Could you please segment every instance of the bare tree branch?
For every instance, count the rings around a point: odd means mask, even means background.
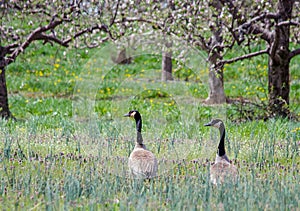
[[[163,27],[163,23],[161,23],[151,20],[138,17],[126,17],[122,20],[115,21],[115,23],[130,22],[142,22],[150,24],[153,26],[157,27],[158,29],[162,29]]]
[[[96,30],[104,31],[105,32],[109,34],[109,37],[113,39],[113,37],[107,26],[103,24],[101,25],[98,24],[92,27],[87,28],[80,31],[76,33],[68,38],[64,40],[62,40],[58,38],[53,35],[48,35],[43,32],[45,32],[53,29],[59,25],[63,23],[63,20],[53,20],[46,26],[40,27],[33,31],[21,45],[19,45],[16,43],[7,46],[7,48],[12,51],[11,53],[13,53],[8,57],[7,64],[8,64],[12,63],[20,53],[22,53],[33,41],[40,40],[44,40],[45,42],[49,42],[51,41],[56,43],[65,47],[68,47],[68,44],[74,39],[86,33],[91,33]],[[101,41],[103,42],[108,39],[106,38]],[[13,51],[10,49],[12,49],[14,48],[18,48],[14,50]]]
[[[54,28],[59,25],[64,21],[60,20],[53,20],[46,26],[39,27],[36,29],[31,33],[29,35],[25,41],[16,49],[13,52],[8,58],[7,64],[9,64],[13,62],[19,54],[23,52],[34,40],[37,40],[42,33]]]
[[[290,52],[289,55],[289,59],[291,59],[296,56],[299,55],[300,55],[300,48],[296,49]]]
[[[264,13],[251,19],[242,25],[240,26],[243,27],[247,27],[245,26],[250,25],[254,23],[262,20],[266,18],[269,19],[278,19],[278,15],[274,13]]]
[[[288,25],[293,26],[300,26],[300,23],[292,20],[288,20],[290,21],[283,21],[277,24],[279,26],[284,26]]]
[[[24,11],[25,13],[30,14],[44,14],[48,16],[52,16],[51,15],[45,8],[38,8],[40,9],[26,10]]]
[[[84,29],[76,33],[72,36],[71,36],[63,41],[64,44],[67,44],[78,37],[80,37],[82,34],[89,33],[87,32],[91,33],[96,30],[104,31],[104,32],[108,33],[110,38],[113,39],[114,39],[114,38],[111,33],[107,25],[103,24],[102,25],[98,24],[97,25],[87,28]]]
[[[264,19],[272,19],[277,20],[279,16],[278,15],[277,13],[267,13],[265,12],[251,19],[246,22],[237,23],[241,25],[235,30],[231,32],[238,43],[242,40],[237,39],[234,32],[238,30],[239,36],[239,37],[243,37],[244,34],[250,34],[248,33],[255,35],[261,34],[261,38],[270,43],[270,42],[272,38],[272,33],[267,29],[263,28],[256,24],[254,24]],[[234,20],[239,20],[239,22],[241,22],[243,14],[241,14],[239,8],[237,8],[232,0],[220,0],[221,3],[229,8],[229,11],[232,15]]]
[[[41,26],[32,31],[24,42],[20,44],[16,48],[11,54],[11,55],[6,58],[6,65],[10,64],[11,63],[16,59],[18,55],[24,51],[33,41],[38,40],[43,40],[48,41],[50,40],[59,43],[63,45],[63,42],[58,39],[54,36],[52,36],[44,34],[44,32],[55,29],[56,27],[64,22],[69,22],[68,15],[76,11],[76,6],[72,6],[71,8],[64,13],[62,19],[57,19],[58,15],[56,13],[52,15],[52,18],[49,24],[45,26]]]
[[[200,47],[200,48],[208,53],[210,52],[210,47],[206,44],[208,43],[203,36],[199,35],[195,36],[199,38],[200,39],[192,39],[192,41],[194,44],[195,45]]]
[[[102,39],[96,43],[92,44],[88,43],[85,39],[84,42],[84,43],[86,47],[92,49],[90,48],[94,48],[98,47],[103,43],[109,40],[109,37],[106,37]]]
[[[256,24],[255,23],[264,19],[277,19],[278,17],[278,15],[273,13],[264,13],[260,15],[255,17],[243,24],[238,27],[237,30],[245,34],[249,34],[250,33],[255,35],[260,34],[261,34],[261,38],[265,40],[266,40],[269,44],[272,38],[272,32],[267,29],[263,28]]]
[[[233,38],[233,40],[230,47],[229,46],[230,50],[234,45],[236,40],[239,46],[243,41],[243,39],[244,41],[243,36],[239,36],[239,35],[234,29],[234,24],[236,20],[235,18],[232,18],[230,25],[231,26],[227,26],[226,22],[225,24],[224,22],[224,26],[228,29],[231,34]]]
[[[52,41],[59,44],[60,45],[66,47],[68,47],[68,44],[63,41],[52,35],[48,35],[43,33],[41,33],[37,35],[35,39],[36,40],[45,40],[43,41],[48,42]]]
[[[265,29],[256,24],[252,24],[249,29],[249,33],[255,35],[261,35],[261,38],[269,43],[270,43],[273,37],[273,35],[271,31],[267,29]]]
[[[269,48],[267,48],[267,49],[251,53],[238,57],[226,60],[219,61],[219,63],[224,64],[228,64],[233,63],[237,61],[241,61],[242,60],[247,59],[260,55],[264,54],[268,54],[269,50]]]
[[[6,46],[5,47],[7,51],[6,53],[10,54],[11,53],[15,50],[15,48],[19,47],[18,46],[18,43],[13,43],[11,44],[10,44]]]
[[[114,23],[119,9],[120,0],[118,0],[115,12],[113,17],[111,21],[109,26],[111,27]]]

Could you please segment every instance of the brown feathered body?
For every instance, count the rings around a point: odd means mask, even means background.
[[[153,153],[146,149],[146,148],[142,143],[142,145],[137,143],[134,149],[131,153],[129,159],[128,164],[130,171],[131,175],[135,178],[143,179],[144,178],[148,178],[146,179],[152,178],[156,176],[158,167],[157,162],[157,160]]]
[[[237,178],[238,173],[238,169],[232,164],[229,161],[226,155],[222,157],[219,157],[218,154],[215,162],[210,168],[210,181],[214,184],[216,185],[220,183],[229,182],[235,182]]]

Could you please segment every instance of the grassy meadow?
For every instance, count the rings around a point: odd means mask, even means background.
[[[6,72],[10,107],[18,121],[1,121],[0,164],[0,210],[60,210],[64,209],[89,210],[290,210],[300,210],[300,159],[299,155],[300,137],[300,122],[283,119],[277,119],[250,121],[236,121],[240,116],[241,105],[229,104],[218,106],[208,106],[203,103],[208,94],[207,68],[200,67],[197,73],[187,68],[174,64],[174,81],[164,83],[160,81],[161,73],[161,56],[141,55],[134,58],[132,64],[113,67],[107,74],[102,74],[96,49],[90,50],[70,50],[35,44],[9,66]],[[267,57],[259,57],[254,59],[225,66],[224,74],[226,95],[231,99],[245,99],[257,103],[267,103]],[[159,159],[159,176],[151,181],[134,180],[128,177],[127,159],[134,146],[136,135],[134,121],[122,116],[133,108],[139,110],[143,119],[143,136],[146,145]],[[236,184],[229,183],[216,187],[209,182],[209,167],[214,161],[220,133],[216,129],[203,127],[212,118],[221,118],[225,122],[227,135],[225,146],[229,157],[239,170],[239,178]],[[296,57],[291,64],[291,109],[296,115],[300,116],[300,60]],[[264,112],[254,107],[252,112]],[[100,72],[95,79],[94,71]]]

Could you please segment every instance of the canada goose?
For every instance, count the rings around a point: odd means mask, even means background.
[[[224,144],[225,138],[225,126],[223,122],[219,119],[213,119],[208,123],[203,126],[210,126],[218,128],[220,132],[220,140],[216,157],[215,162],[210,168],[210,179],[213,184],[217,185],[218,183],[222,183],[227,179],[232,180],[236,180],[236,179],[238,172],[237,168],[232,164],[231,165],[230,161],[227,156],[225,150],[225,142]]]
[[[131,175],[135,178],[144,179],[148,179],[156,176],[157,171],[158,167],[157,160],[155,156],[151,151],[147,150],[145,145],[143,144],[143,140],[141,132],[142,126],[142,119],[140,113],[136,110],[132,110],[128,112],[130,113],[124,115],[124,117],[129,117],[134,118],[136,122],[137,138],[136,143],[134,149],[131,153],[129,159],[128,164]]]

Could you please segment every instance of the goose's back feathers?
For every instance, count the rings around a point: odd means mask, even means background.
[[[210,179],[212,183],[216,185],[220,183],[229,182],[235,182],[237,178],[238,172],[237,168],[232,164],[225,160],[220,160],[222,161],[217,162],[210,167]]]
[[[128,163],[131,175],[135,178],[151,178],[156,176],[158,166],[157,164],[157,160],[153,153],[143,148],[135,148],[130,155]]]

